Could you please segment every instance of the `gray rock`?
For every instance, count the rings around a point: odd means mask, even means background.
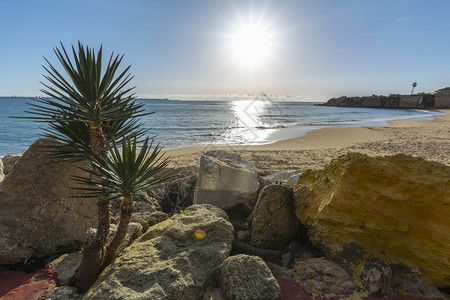
[[[283,265],[287,267],[292,268],[297,261],[305,260],[316,257],[321,257],[322,255],[318,256],[313,253],[313,252],[296,240],[293,240],[289,245],[289,252],[286,253],[282,255],[282,259]]]
[[[281,266],[277,264],[269,262],[270,261],[265,261],[266,264],[269,268],[273,275],[277,280],[278,282],[282,280],[292,280],[292,275],[288,274],[287,272],[289,269],[287,267]]]
[[[250,212],[253,208],[257,198],[257,193],[260,186],[257,171],[253,163],[242,159],[239,155],[234,154],[230,154],[224,151],[210,151],[202,155],[200,164],[200,168],[194,196],[194,204],[200,204],[204,203],[211,204],[223,209],[229,209],[237,207]]]
[[[233,236],[233,228],[225,212],[218,208],[210,205],[193,205],[180,214],[174,215],[169,219],[153,226],[143,235],[130,246],[126,248],[118,258],[102,272],[98,280],[85,296],[85,299],[195,299],[203,293],[206,287],[211,286],[215,279],[218,268],[229,255]],[[200,241],[195,238],[194,233],[198,228],[206,231],[206,237]]]
[[[48,264],[47,267],[57,272],[56,279],[56,284],[59,286],[68,286],[71,282],[80,264],[82,257],[82,253],[78,252],[72,252],[74,253],[66,254],[62,255]]]
[[[85,242],[86,232],[88,228],[96,226],[96,203],[92,199],[76,198],[78,191],[70,188],[76,185],[69,177],[74,176],[81,176],[86,174],[77,167],[87,163],[51,162],[43,151],[43,147],[54,145],[55,141],[47,139],[40,139],[33,143],[30,147],[16,163],[11,171],[1,184],[0,193],[0,264],[13,264],[22,262],[32,256],[41,257],[53,254],[60,251],[68,251],[80,248]]]
[[[225,260],[221,267],[221,282],[223,294],[228,300],[240,300],[263,299],[267,300],[274,299],[281,299],[281,289],[269,268],[260,257],[241,254],[234,256],[232,256]]]
[[[289,268],[292,268],[295,263],[295,262],[312,258],[317,257],[315,254],[306,247],[296,240],[293,240],[289,245],[289,251],[282,255],[282,261],[283,265]]]
[[[439,291],[435,286],[425,283],[418,277],[402,283],[401,286],[402,292],[403,294],[418,297],[424,297],[427,299],[448,299],[444,294]]]
[[[12,169],[15,164],[21,157],[20,155],[6,155],[1,159],[3,162],[4,167],[3,172],[6,175],[10,173]]]
[[[241,230],[236,233],[236,236],[238,240],[248,243],[250,240],[251,236],[251,232],[248,230]]]
[[[394,264],[390,265],[392,272],[391,294],[398,294],[407,295],[415,297],[424,297],[428,299],[448,299],[434,286],[424,282],[421,277],[422,275],[421,271],[416,267],[409,267],[403,264]]]
[[[4,165],[1,159],[0,161],[0,183],[2,182],[5,176],[4,171]]]
[[[285,185],[272,184],[263,188],[260,193],[253,213],[254,215],[252,225],[251,243],[254,247],[269,249],[282,249],[294,239],[299,227],[299,222],[295,215],[293,201],[293,190]]]
[[[152,212],[141,212],[133,213],[130,219],[130,222],[139,223],[142,227],[142,231],[145,232],[149,229],[148,228],[156,224],[165,220],[169,217],[166,213],[159,211],[156,211]]]
[[[81,300],[83,295],[82,294],[78,294],[75,288],[74,287],[66,286],[60,286],[62,287],[57,287],[45,295],[45,296],[44,300]]]
[[[261,178],[262,185],[265,186],[274,183],[287,183],[287,182],[291,176],[298,175],[298,172],[295,170],[289,170],[285,171],[269,175],[265,176]]]
[[[204,293],[199,299],[204,300],[225,300],[227,299],[223,296],[222,291],[220,287],[208,287]]]
[[[392,271],[388,263],[374,257],[370,257],[372,258],[367,259],[362,268],[359,277],[363,286],[370,293],[368,294],[379,292],[384,293],[388,293],[390,289],[390,284],[392,280]]]
[[[134,213],[143,212],[156,212],[161,211],[161,207],[157,199],[149,195],[145,192],[141,192],[140,193],[139,197],[141,198],[136,201],[135,202],[134,209]],[[115,221],[118,221],[120,217],[120,209],[121,201],[114,201],[111,206],[111,212],[115,217]]]
[[[292,188],[294,188],[297,184],[299,178],[301,174],[297,174],[299,173],[295,174],[289,177],[287,181],[287,185]]]
[[[142,193],[141,195],[145,201],[136,201],[135,203],[135,207],[134,212],[150,212],[161,211],[161,207],[158,201],[158,200],[153,197],[152,197],[146,193]]]
[[[314,258],[303,261],[297,262],[293,268],[287,271],[302,288],[309,293],[329,296],[338,295],[347,295],[352,293],[356,288],[356,286],[348,273],[341,267],[339,265],[324,258]]]

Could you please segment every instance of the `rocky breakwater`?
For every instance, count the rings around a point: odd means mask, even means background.
[[[322,170],[309,170],[300,176],[294,197],[295,214],[307,229],[310,241],[328,257],[346,260],[357,272],[367,260],[377,258],[387,262],[397,271],[402,266],[421,273],[424,280],[439,287],[450,287],[450,281],[450,168],[442,164],[426,161],[420,158],[403,155],[383,157],[370,157],[356,153],[351,153],[334,160]],[[362,277],[359,280],[366,282],[371,281]]]
[[[67,162],[51,162],[45,154],[44,148],[53,145],[54,141],[47,139],[39,139],[17,160],[10,171],[1,183],[0,190],[0,264],[12,264],[24,262],[31,257],[41,257],[72,249],[78,249],[87,241],[86,231],[91,227],[95,227],[96,221],[96,203],[90,199],[75,198],[76,191],[70,188],[74,185],[69,176],[82,175],[82,171],[77,167],[80,165]]]
[[[126,249],[122,253],[113,263],[104,270],[95,284],[88,292],[83,299],[198,299],[214,281],[218,282],[219,267],[230,254],[233,235],[233,227],[224,211],[211,205],[204,204],[190,206],[181,214],[174,215],[169,219],[149,228],[147,232]],[[198,239],[194,234],[197,229],[203,230],[207,235],[202,239]]]

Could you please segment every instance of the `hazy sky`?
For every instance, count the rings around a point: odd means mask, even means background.
[[[263,91],[268,94],[303,95],[312,98],[326,98],[330,96],[410,93],[412,82],[417,81],[416,92],[429,92],[450,85],[450,0],[340,0],[214,1],[210,0],[186,1],[167,0],[127,1],[86,0],[22,1],[0,0],[0,95],[40,95],[44,56],[57,65],[52,49],[61,42],[66,46],[80,42],[97,49],[102,43],[106,53],[114,52],[125,54],[124,65],[131,65],[138,97],[150,97],[156,95],[195,94],[256,93]],[[249,39],[262,35],[255,48],[241,40],[246,33]]]

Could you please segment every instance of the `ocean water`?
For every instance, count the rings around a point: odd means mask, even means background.
[[[309,131],[326,127],[339,126],[370,126],[387,125],[390,120],[418,120],[429,119],[441,113],[431,111],[417,110],[382,109],[360,108],[348,108],[317,106],[312,102],[283,102],[273,101],[268,97],[258,96],[250,99],[246,97],[241,100],[229,101],[197,101],[151,100],[142,99],[136,100],[143,103],[146,111],[155,113],[143,118],[144,126],[151,128],[150,135],[156,135],[155,140],[166,149],[170,149],[214,144],[218,145],[261,144],[270,143],[278,140],[302,136]],[[30,116],[25,112],[30,108],[28,104],[31,100],[26,98],[10,98],[2,97],[0,101],[0,156],[23,153],[35,140],[42,136],[45,123],[38,123],[31,120],[10,118],[13,116],[17,117]]]

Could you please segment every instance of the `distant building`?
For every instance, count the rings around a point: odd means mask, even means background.
[[[435,90],[435,94],[450,94],[450,87],[446,87],[441,89],[440,89],[436,91]]]

